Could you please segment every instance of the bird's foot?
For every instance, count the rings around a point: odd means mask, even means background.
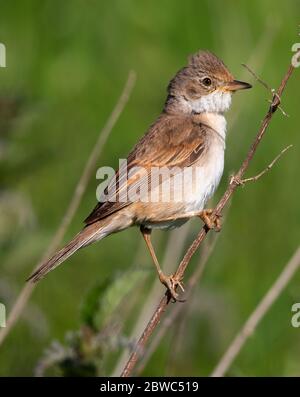
[[[180,278],[174,274],[169,276],[167,276],[163,273],[162,272],[159,274],[159,278],[162,284],[166,286],[171,297],[174,301],[174,302],[178,301],[183,302],[183,300],[179,300],[178,298],[179,294],[175,291],[178,285],[182,292],[184,292],[184,286],[183,288],[182,278]]]
[[[209,229],[213,229],[217,232],[220,232],[221,228],[221,219],[222,215],[217,214],[213,214],[213,209],[204,209],[199,215],[200,219],[202,220]]]

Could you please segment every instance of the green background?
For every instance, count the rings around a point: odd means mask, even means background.
[[[209,49],[222,58],[236,77],[251,82],[254,89],[236,94],[228,117],[228,136],[224,177],[214,199],[215,203],[225,189],[230,173],[238,168],[252,141],[268,106],[269,93],[240,65],[247,62],[272,88],[278,85],[290,62],[292,44],[298,41],[300,1],[258,1],[137,0],[9,1],[0,0],[0,41],[7,46],[7,67],[0,70],[0,301],[6,304],[8,313],[26,278],[46,248],[56,230],[71,198],[74,188],[100,130],[114,106],[131,69],[136,70],[137,82],[129,101],[110,137],[98,162],[99,166],[116,166],[161,111],[165,99],[167,83],[177,70],[185,64],[188,55],[200,49]],[[209,375],[237,331],[275,279],[299,244],[300,191],[299,176],[300,137],[299,132],[299,71],[295,70],[281,104],[290,117],[277,113],[249,171],[249,176],[258,173],[288,144],[295,145],[264,178],[239,190],[234,196],[216,247],[208,262],[206,271],[192,298],[186,303],[185,318],[174,323],[143,373],[147,375]],[[147,287],[156,276],[137,229],[132,229],[111,237],[78,253],[38,285],[22,317],[0,348],[0,375],[16,375],[31,376],[44,351],[54,339],[63,343],[66,332],[80,328],[81,321],[80,312],[84,296],[97,283],[109,283],[133,265],[148,270],[140,286],[132,289],[129,295],[137,297],[131,307],[137,312],[147,298]],[[300,277],[298,273],[267,314],[230,369],[229,374],[235,376],[300,375],[300,329],[291,327],[291,305],[300,301]],[[92,178],[79,209],[66,236],[66,240],[81,228],[83,220],[95,204],[96,179]],[[117,342],[105,363],[102,374],[111,374],[120,347]],[[155,242],[160,259],[164,254],[168,233],[156,232]],[[128,335],[136,316],[126,314],[126,326],[122,332],[123,336]],[[199,230],[199,222],[193,220],[185,246]],[[125,310],[120,309],[116,322],[123,325]],[[189,273],[198,265],[196,256],[190,264]],[[164,291],[160,288],[157,301]],[[136,259],[138,249],[142,254]]]

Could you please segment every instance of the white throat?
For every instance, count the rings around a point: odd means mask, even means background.
[[[203,96],[198,99],[192,100],[187,100],[186,98],[182,97],[179,98],[181,107],[182,110],[188,113],[201,113],[205,112],[212,113],[223,113],[229,109],[231,104],[231,93],[219,91],[216,91]]]
[[[231,102],[231,93],[219,91],[215,91],[207,95],[205,95],[193,101],[189,101],[191,107],[193,112],[198,113],[206,112],[215,113],[222,113],[226,111],[230,108]]]
[[[232,95],[228,92],[216,91],[214,92],[203,96],[198,99],[194,100],[187,100],[182,98],[181,104],[185,110],[190,113],[194,113],[201,114],[201,120],[214,130],[215,130],[222,140],[225,140],[226,134],[226,120],[223,114],[226,111],[230,108]]]

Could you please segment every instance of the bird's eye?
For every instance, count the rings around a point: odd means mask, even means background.
[[[208,77],[206,77],[202,79],[202,83],[206,86],[207,86],[207,87],[211,85],[212,83],[211,79]]]

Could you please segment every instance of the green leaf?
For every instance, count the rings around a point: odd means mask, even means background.
[[[109,284],[109,280],[107,279],[97,284],[89,290],[86,296],[83,300],[81,307],[80,317],[82,322],[86,325],[90,326],[91,328],[96,329],[94,322],[94,318],[99,309],[99,305],[101,301],[101,297]]]
[[[88,293],[83,301],[81,309],[81,316],[82,322],[97,331],[108,321],[115,311],[130,292],[134,288],[138,285],[142,278],[145,274],[145,270],[133,268],[120,274],[112,279],[106,279],[106,280],[96,284]]]
[[[134,268],[127,271],[115,278],[113,282],[105,289],[101,298],[99,309],[94,318],[94,324],[98,329],[106,323],[129,293],[136,287],[141,280],[145,273],[143,270]]]

